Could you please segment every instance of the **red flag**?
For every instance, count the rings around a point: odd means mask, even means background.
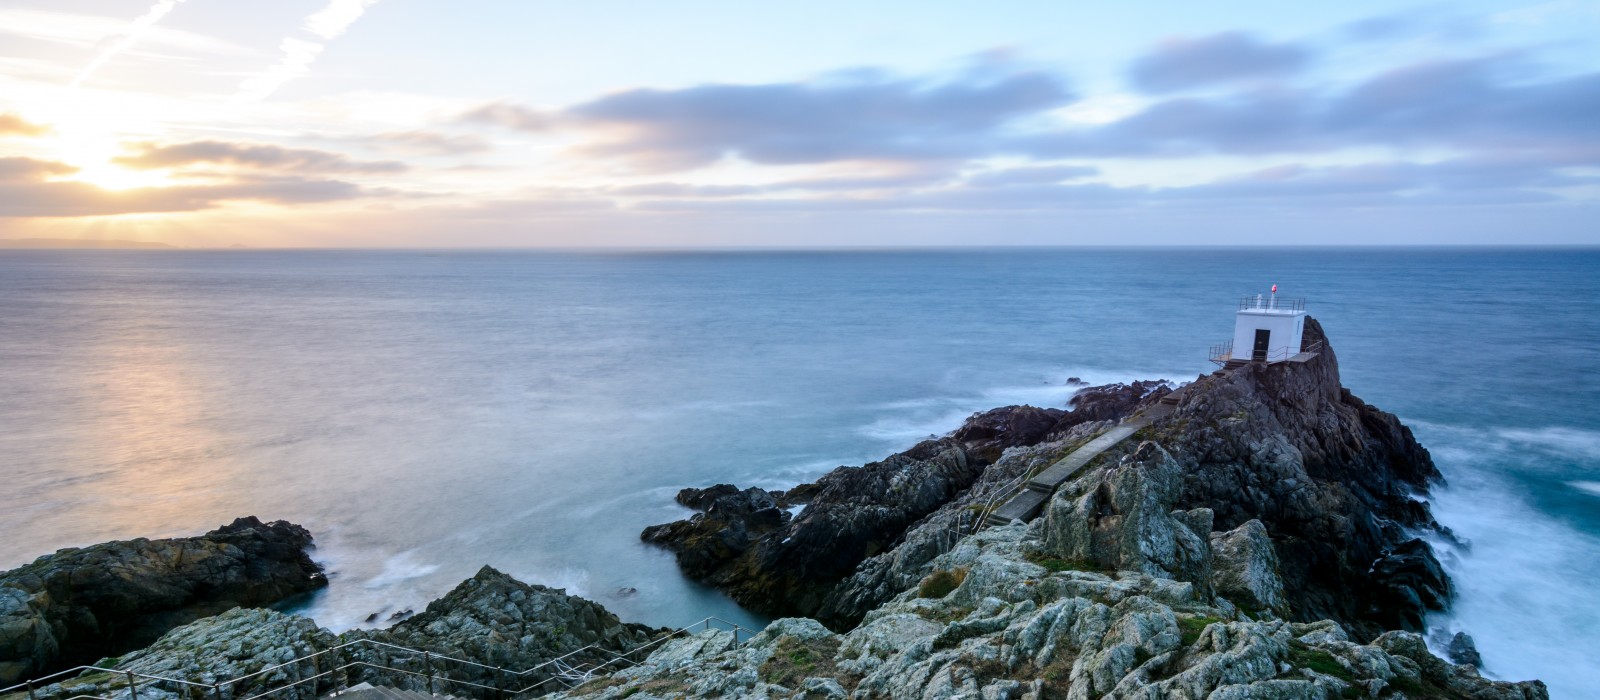
[[[1278,286],[1276,284],[1272,284],[1271,292],[1275,294],[1278,290]]]

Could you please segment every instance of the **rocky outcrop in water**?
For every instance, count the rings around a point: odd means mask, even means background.
[[[856,629],[837,635],[811,619],[779,619],[746,645],[738,646],[727,632],[714,631],[667,643],[642,664],[551,697],[559,700],[702,698],[883,698],[895,700],[950,698],[1029,700],[1112,698],[1119,700],[1333,700],[1339,698],[1451,698],[1467,700],[1547,700],[1548,692],[1539,681],[1513,683],[1484,680],[1472,666],[1451,664],[1431,655],[1416,634],[1392,631],[1367,644],[1356,643],[1336,621],[1296,622],[1252,616],[1190,583],[1133,571],[1098,572],[1048,554],[1044,521],[1032,524],[996,528],[968,538],[932,563],[951,585],[913,587],[869,614]]]
[[[284,521],[266,523],[249,516],[199,537],[158,540],[137,539],[62,550],[0,575],[0,683],[9,683],[143,647],[174,627],[233,608],[266,606],[328,585],[321,568],[305,553],[313,538],[304,528]]]
[[[768,493],[753,489],[722,496],[704,513],[687,520],[647,529],[641,537],[675,551],[688,576],[723,589],[748,608],[771,613],[816,610],[836,582],[851,573],[862,560],[892,548],[906,528],[968,488],[984,466],[970,457],[962,444],[952,439],[925,441],[909,450],[861,467],[842,467],[802,490],[809,502],[799,515],[791,519]],[[718,534],[717,527],[727,527],[726,537]]]

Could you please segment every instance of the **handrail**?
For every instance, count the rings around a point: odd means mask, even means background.
[[[343,672],[348,682],[348,669],[359,667],[428,678],[431,684],[434,680],[516,695],[561,678],[555,674],[516,690],[507,690],[498,681],[505,675],[521,678],[555,664],[564,665],[568,670],[581,671],[585,679],[600,669],[621,662],[638,665],[628,657],[690,632],[697,626],[709,631],[713,622],[731,628],[736,646],[741,633],[753,637],[755,632],[719,617],[710,616],[691,624],[671,631],[619,653],[595,643],[574,650],[519,671],[370,639],[357,639],[229,679],[208,683],[148,674],[130,670],[83,665],[63,670],[0,689],[0,695],[26,690],[30,700],[34,700],[39,690],[91,672],[113,673],[125,676],[136,698],[138,680],[171,684],[208,691],[218,700],[223,699],[222,690],[261,676],[357,646],[371,647],[423,657],[428,665],[427,673],[356,659],[321,672],[256,694],[232,700],[255,700]],[[433,672],[436,662],[474,667],[495,673],[496,686],[437,676]],[[610,657],[599,662],[580,666],[566,664],[566,660],[585,653]],[[81,700],[100,696],[78,695],[61,700]]]
[[[1262,311],[1301,312],[1305,311],[1305,298],[1290,298],[1273,296],[1267,297],[1260,295],[1241,297],[1238,310],[1242,311],[1249,310]]]

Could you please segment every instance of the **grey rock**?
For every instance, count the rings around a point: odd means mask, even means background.
[[[1217,593],[1255,610],[1282,610],[1284,606],[1282,581],[1278,572],[1279,562],[1269,534],[1261,520],[1253,519],[1228,532],[1211,532],[1210,538],[1213,560],[1212,584]]]
[[[1044,550],[1064,559],[1092,563],[1108,569],[1129,570],[1193,583],[1207,593],[1211,585],[1211,560],[1209,539],[1210,511],[1174,512],[1173,507],[1179,498],[1182,476],[1178,465],[1166,451],[1154,443],[1146,441],[1114,467],[1092,471],[1061,488],[1047,508],[1044,524]]]

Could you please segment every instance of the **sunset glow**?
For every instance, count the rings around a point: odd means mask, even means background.
[[[1209,9],[1150,4],[1141,12],[1017,2],[929,11],[909,2],[761,8],[702,3],[670,8],[622,2],[572,6],[482,0],[444,5],[351,0],[308,0],[244,5],[203,0],[12,0],[0,13],[9,51],[0,66],[0,237],[97,237],[124,216],[146,221],[147,238],[182,246],[790,246],[1334,243],[1590,243],[1596,213],[1599,76],[1592,65],[1600,14],[1595,2],[1469,3],[1404,7],[1374,1],[1291,8],[1247,1]]]

